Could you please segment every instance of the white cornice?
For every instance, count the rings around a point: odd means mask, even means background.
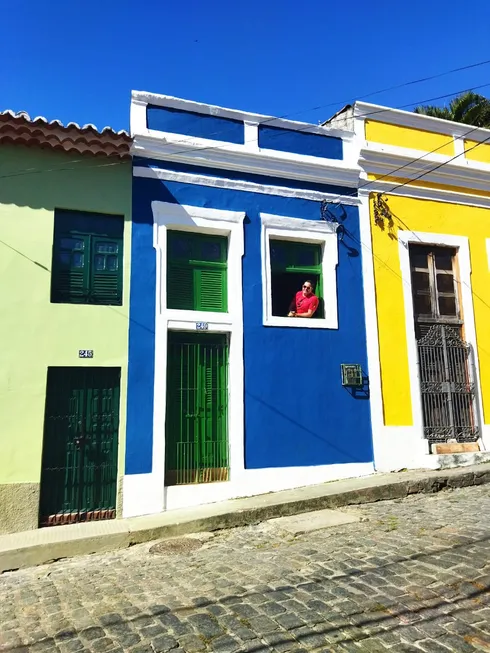
[[[359,163],[361,167],[367,174],[386,175],[407,179],[412,179],[424,173],[423,182],[441,184],[479,190],[490,190],[490,164],[472,161],[460,156],[452,161],[450,157],[434,153],[430,154],[417,150],[364,142],[361,149]],[[445,164],[432,172],[428,172],[440,164]],[[401,170],[397,169],[404,166]]]
[[[331,203],[338,203],[356,206],[360,203],[359,198],[355,196],[327,193],[311,190],[293,188],[285,186],[279,186],[226,178],[185,172],[179,172],[158,168],[139,166],[133,166],[133,176],[168,181],[218,188],[224,188],[234,190],[285,197],[310,200],[319,202],[324,200]]]
[[[490,208],[490,197],[481,196],[468,193],[462,193],[454,191],[408,185],[396,188],[397,185],[393,182],[379,181],[369,181],[369,185],[364,188],[359,188],[359,194],[360,198],[368,196],[371,193],[382,193],[388,195],[393,195],[419,199],[471,206],[482,208]]]
[[[229,144],[223,145],[207,139],[195,138],[181,138],[173,134],[159,133],[159,136],[135,134],[131,151],[133,155],[205,167],[242,171],[246,173],[307,181],[320,184],[357,187],[360,171],[359,166],[349,164],[342,160],[332,160],[309,156],[256,148],[252,149],[245,145]]]
[[[460,138],[471,131],[468,135],[468,139],[476,141],[483,141],[490,138],[490,129],[475,128],[474,132],[472,126],[464,124],[402,110],[390,108],[379,105],[362,102],[356,102],[354,106],[354,117],[358,119],[377,121],[446,135]]]
[[[272,117],[267,115],[231,109],[170,96],[141,91],[132,91],[132,103],[137,103],[145,105],[152,105],[171,108],[223,118],[260,124],[265,122],[268,126],[272,126],[341,138],[352,138],[352,132],[327,126],[315,125],[298,121]]]

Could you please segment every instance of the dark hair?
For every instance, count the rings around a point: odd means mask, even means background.
[[[314,288],[314,284],[311,280],[307,279],[307,280],[303,282],[304,284],[309,283],[313,290]]]

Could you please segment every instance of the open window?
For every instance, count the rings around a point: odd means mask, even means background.
[[[313,243],[274,239],[269,240],[271,271],[272,316],[286,317],[297,292],[301,290],[304,282],[310,280],[313,287],[313,292],[319,299],[319,305],[312,319],[322,319],[324,316],[322,290],[322,245]]]
[[[316,328],[338,328],[336,267],[338,262],[338,242],[334,225],[322,221],[297,219],[266,214],[261,214],[262,232],[263,306],[263,325],[268,326],[282,326]],[[320,300],[318,309],[310,319],[300,319],[288,316],[292,302],[305,281],[311,281],[315,294]]]

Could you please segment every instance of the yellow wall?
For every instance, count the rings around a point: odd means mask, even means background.
[[[455,154],[453,137],[447,135],[431,132],[370,120],[365,120],[365,134],[366,140],[375,142],[388,144],[401,147],[427,151],[437,150],[438,154],[451,156]]]
[[[471,279],[477,338],[477,350],[480,367],[481,388],[485,422],[490,422],[490,274],[486,248],[486,238],[490,237],[490,213],[488,209],[394,196],[389,196],[389,205],[393,215],[394,225],[392,230],[383,230],[374,224],[371,202],[372,242],[374,261],[381,372],[385,425],[413,425],[412,415],[406,341],[406,329],[405,312],[399,253],[398,230],[402,229],[439,234],[446,234],[468,237],[472,272]]]
[[[490,144],[478,144],[478,142],[469,140],[464,140],[464,147],[466,152],[464,157],[470,160],[485,163],[490,163]]]

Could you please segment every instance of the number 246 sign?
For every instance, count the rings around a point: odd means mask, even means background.
[[[79,350],[79,358],[93,358],[94,356],[94,352],[93,350],[89,350],[83,349],[84,350]]]

